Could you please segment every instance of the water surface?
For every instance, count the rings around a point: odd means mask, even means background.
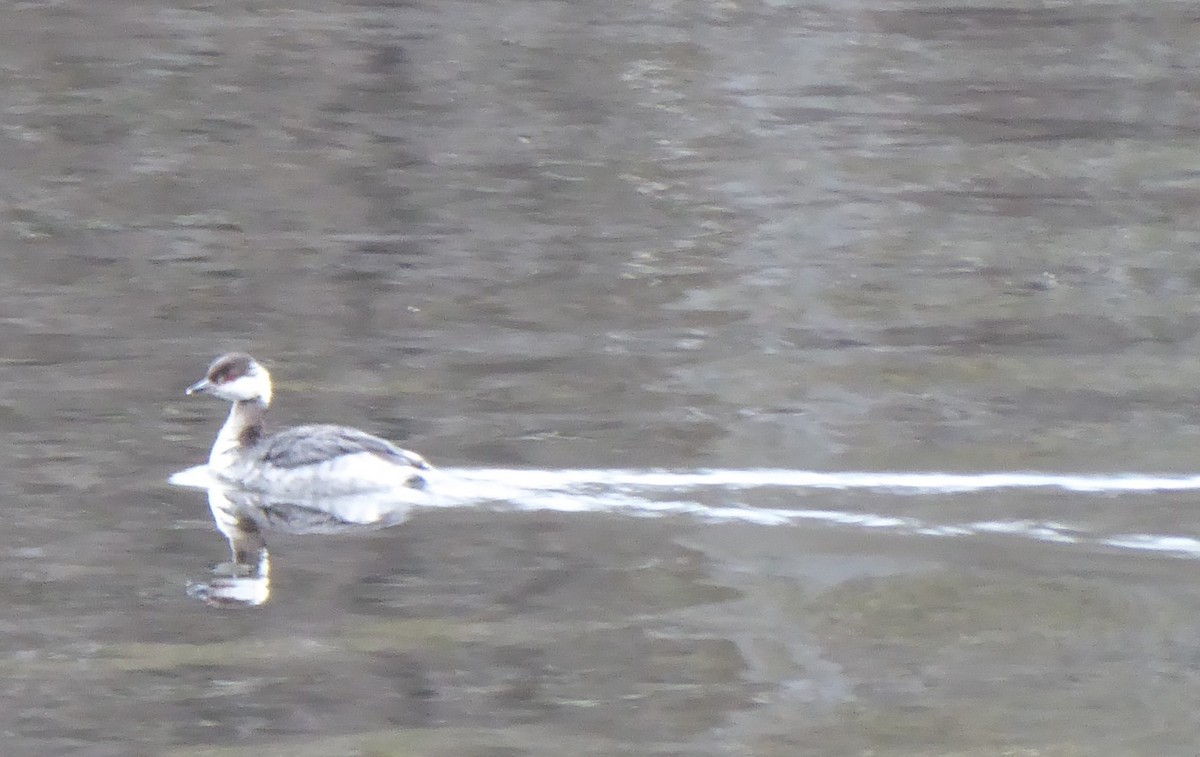
[[[0,27],[0,461],[5,462],[0,711],[6,753],[26,755],[695,754],[1194,754],[1200,698],[1195,492],[1198,403],[1197,124],[1200,120],[1200,18],[1186,2],[806,2],[294,2],[288,4],[12,2]],[[167,485],[169,474],[203,461],[223,409],[181,394],[216,353],[251,350],[277,377],[275,422],[335,421],[359,425],[420,450],[474,488],[460,502],[413,512],[402,526],[362,533],[270,533],[269,600],[251,608],[212,607],[187,591],[231,555],[201,493]],[[1067,475],[1050,487],[898,486],[883,475]],[[655,470],[685,477],[648,486]],[[685,478],[719,471],[724,483]],[[814,473],[844,485],[811,486]]]

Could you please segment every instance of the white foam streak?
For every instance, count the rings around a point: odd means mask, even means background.
[[[1145,534],[1132,534],[1113,537],[1101,540],[1103,544],[1114,547],[1134,550],[1159,552],[1188,557],[1200,557],[1200,540],[1188,537]]]
[[[994,519],[955,523],[927,523],[915,518],[832,510],[763,508],[736,504],[713,506],[677,497],[689,491],[716,490],[735,491],[771,488],[883,491],[901,495],[941,493],[955,494],[1004,489],[1055,489],[1086,494],[1171,492],[1200,489],[1200,476],[1171,476],[1128,474],[1109,476],[1068,475],[1040,473],[996,473],[970,474],[883,472],[823,472],[781,469],[715,469],[691,471],[663,471],[620,469],[568,469],[562,470],[461,468],[442,470],[443,506],[459,506],[482,501],[505,502],[522,510],[553,510],[563,512],[616,512],[641,517],[680,515],[711,523],[740,523],[764,526],[792,525],[805,522],[940,537],[1006,535],[1059,544],[1087,544],[1200,558],[1200,540],[1176,536],[1143,534],[1108,537],[1062,522]],[[671,497],[667,500],[650,498],[655,495]]]
[[[1200,489],[1200,476],[1170,476],[1126,474],[1112,476],[1033,473],[997,473],[967,474],[900,472],[824,472],[782,469],[713,469],[689,471],[667,471],[624,469],[562,469],[442,468],[431,483],[438,496],[432,507],[467,507],[485,505],[528,511],[540,510],[573,513],[611,512],[633,517],[682,516],[709,523],[738,523],[762,526],[782,526],[809,523],[939,537],[1010,536],[1061,544],[1083,544],[1200,558],[1200,540],[1182,536],[1146,534],[1108,535],[1055,521],[989,519],[969,522],[931,523],[913,517],[824,509],[792,509],[757,507],[735,502],[715,505],[695,501],[687,495],[716,490],[729,492],[768,488],[846,490],[858,489],[899,494],[955,494],[1004,489],[1046,488],[1089,494],[1128,492],[1168,492]],[[213,483],[206,466],[197,466],[171,476],[171,484],[203,488]]]
[[[500,485],[517,486],[522,489],[559,489],[590,485],[618,487],[686,489],[691,488],[712,488],[737,489],[777,487],[833,489],[866,489],[913,493],[930,492],[959,493],[1012,488],[1053,488],[1084,493],[1200,490],[1200,476],[1169,476],[1130,474],[1112,475],[1069,475],[1030,472],[1008,473],[864,472],[828,472],[782,469],[710,469],[691,471],[665,471],[626,469],[567,469],[557,470],[458,468],[443,469],[443,473],[460,480]]]

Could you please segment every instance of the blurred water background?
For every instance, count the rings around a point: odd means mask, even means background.
[[[1200,722],[1200,515],[1193,490],[812,486],[795,480],[713,486],[687,478],[645,489],[646,471],[801,471],[1186,477],[1196,475],[1200,431],[1200,221],[1200,10],[1184,1],[612,0],[168,2],[15,0],[0,21],[0,454],[5,524],[0,542],[0,726],[6,755],[458,755],[1195,755]],[[249,349],[276,375],[275,422],[332,421],[358,425],[414,448],[478,486],[473,504],[417,511],[403,526],[357,535],[271,534],[271,599],[255,609],[212,608],[184,590],[230,554],[202,494],[166,485],[168,474],[204,460],[224,409],[181,394],[215,354]],[[596,471],[550,501],[525,497],[558,471]]]

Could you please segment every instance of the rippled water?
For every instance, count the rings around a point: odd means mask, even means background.
[[[286,4],[11,2],[0,25],[0,429],[7,520],[0,569],[6,612],[0,716],[5,755],[704,754],[1194,754],[1200,709],[1197,475],[1199,228],[1193,208],[1200,168],[1200,17],[1188,3],[860,2],[839,3],[297,2]],[[227,519],[199,492],[167,485],[170,474],[203,461],[223,410],[181,394],[214,355],[236,347],[264,359],[277,381],[273,420],[350,422],[424,452],[449,476],[446,506],[413,510],[399,527],[314,533],[311,520]],[[248,590],[236,603],[210,601],[237,578]],[[241,574],[225,537],[247,530]]]

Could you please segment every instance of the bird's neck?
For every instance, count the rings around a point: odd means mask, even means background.
[[[210,454],[210,464],[219,464],[242,449],[252,447],[263,437],[264,421],[267,405],[258,399],[233,402],[229,416],[217,436]]]

